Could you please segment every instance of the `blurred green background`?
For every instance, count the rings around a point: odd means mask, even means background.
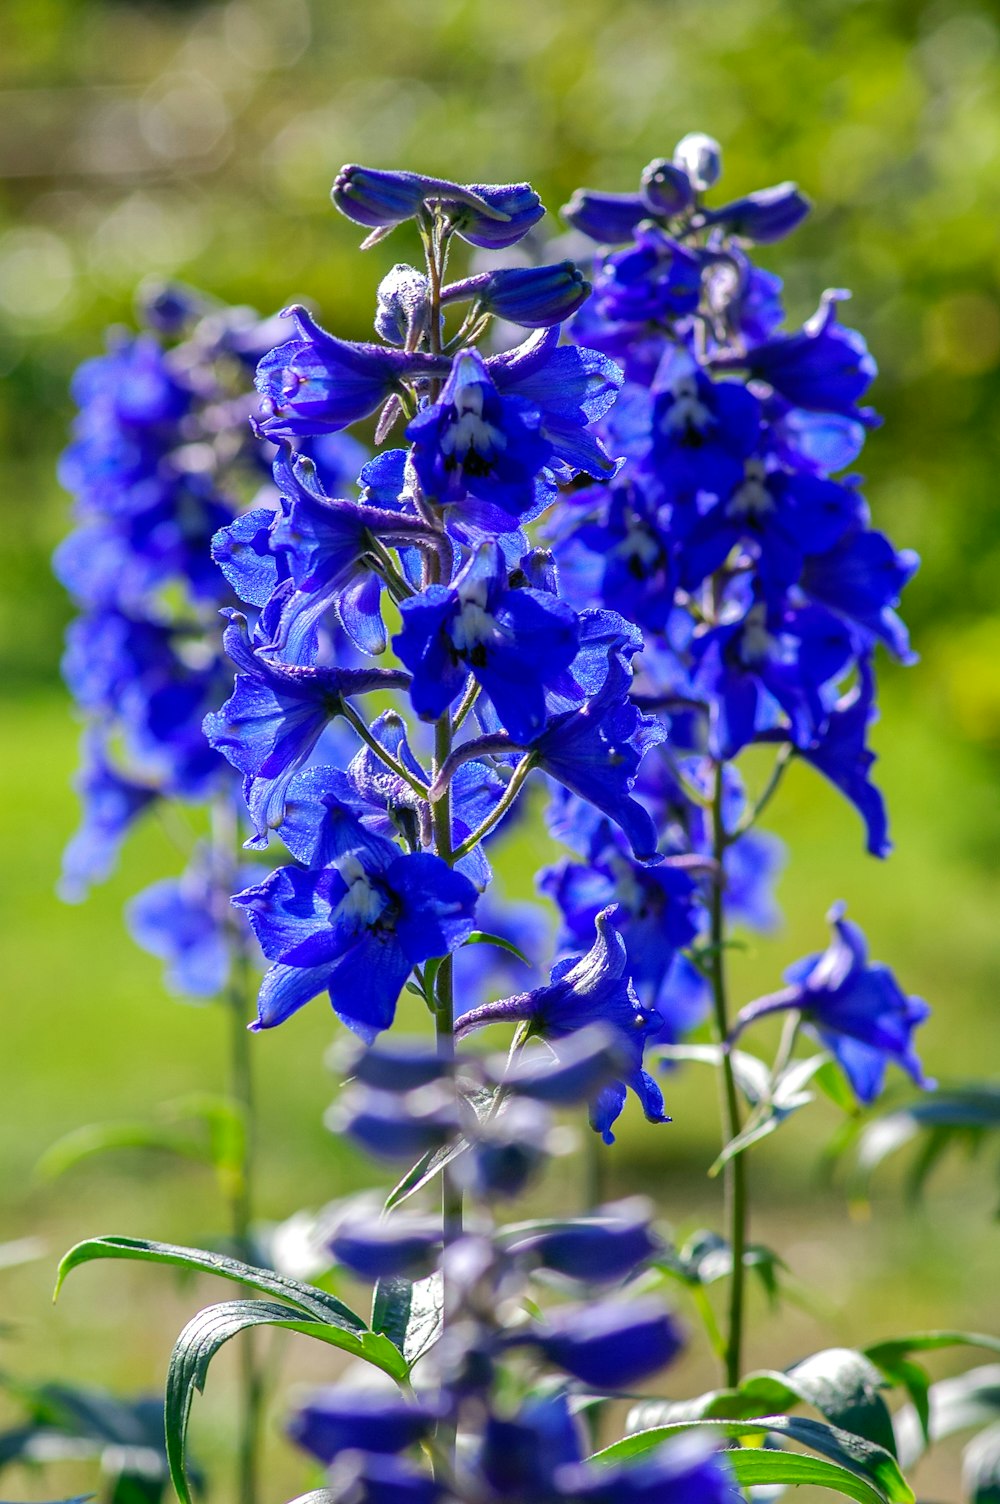
[[[156,963],[129,946],[120,917],[126,896],[178,864],[165,833],[151,826],[130,844],[120,874],[81,909],[62,908],[52,894],[60,849],[74,822],[75,731],[57,669],[67,605],[49,574],[49,554],[69,522],[53,469],[71,415],[65,387],[76,362],[99,349],[105,324],[130,320],[133,288],[146,275],[173,275],[266,312],[306,296],[338,332],[364,338],[382,270],[412,250],[404,234],[359,257],[355,231],[332,212],[326,195],[338,165],[353,160],[481,181],[529,178],[554,211],[578,184],[624,191],[688,129],[708,130],[725,144],[725,188],[733,194],[792,177],[816,200],[815,215],[791,241],[760,258],[785,278],[792,321],[808,315],[825,285],[855,289],[848,320],[865,331],[882,371],[873,397],[886,420],[862,460],[876,522],[925,560],[905,604],[923,662],[905,673],[885,662],[880,778],[889,798],[897,851],[886,866],[865,857],[856,816],[812,776],[795,770],[771,822],[791,846],[780,933],[736,958],[737,996],[771,988],[788,960],[823,943],[823,911],[841,895],[908,988],[936,1006],[921,1052],[938,1077],[996,1074],[999,931],[1000,507],[995,503],[1000,449],[1000,18],[994,5],[963,0],[506,0],[502,7],[477,0],[231,0],[227,3],[104,4],[97,0],[3,0],[0,58],[0,472],[5,520],[0,565],[0,703],[4,719],[2,969],[7,1003],[0,1061],[0,1239],[38,1235],[41,1257],[0,1274],[1,1369],[155,1390],[176,1330],[211,1289],[178,1290],[164,1272],[116,1265],[75,1275],[54,1315],[47,1303],[54,1258],[73,1240],[105,1231],[197,1243],[219,1224],[209,1177],[123,1156],[46,1187],[32,1173],[49,1141],[82,1122],[148,1112],[174,1095],[219,1084],[225,1031],[216,1010],[185,1007],[165,997]],[[870,1222],[850,1218],[842,1191],[817,1182],[818,1147],[837,1121],[831,1109],[789,1128],[756,1156],[757,1236],[778,1246],[821,1304],[818,1312],[756,1313],[750,1361],[775,1366],[821,1343],[861,1341],[924,1324],[998,1327],[993,1167],[952,1164],[919,1210],[905,1207],[893,1172],[883,1175]],[[319,1122],[334,1083],[321,1058],[335,1030],[320,1004],[257,1043],[263,1122],[262,1211],[280,1219],[363,1181]],[[670,1129],[628,1122],[610,1171],[614,1190],[649,1189],[682,1230],[718,1215],[702,1170],[715,1151],[712,1083],[691,1073],[669,1084]],[[223,1357],[196,1426],[208,1460],[227,1450],[229,1370]],[[4,1482],[9,1497],[45,1498],[93,1483],[86,1470],[65,1469]],[[928,1498],[958,1498],[954,1452],[922,1475]],[[506,858],[510,887],[527,895],[536,853],[525,836]],[[302,1486],[302,1465],[273,1440],[274,1488]],[[695,1355],[670,1380],[675,1393],[712,1380],[709,1365]],[[295,1373],[325,1371],[303,1342]]]

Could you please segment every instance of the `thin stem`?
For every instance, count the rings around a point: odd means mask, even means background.
[[[494,809],[468,837],[455,850],[454,857],[456,861],[469,854],[479,843],[500,821],[514,802],[523,784],[535,765],[534,755],[529,751],[519,761],[505,790]]]
[[[385,546],[373,535],[369,535],[368,550],[378,570],[397,603],[411,597],[416,593],[400,573]]]
[[[750,808],[739,822],[732,834],[728,839],[731,842],[747,832],[754,825],[766,808],[777,791],[793,754],[793,746],[789,743],[780,748],[767,783],[754,805]]]
[[[723,765],[716,762],[714,770],[712,811],[713,855],[719,866],[711,886],[711,958],[710,973],[715,1038],[723,1048],[721,1082],[721,1101],[724,1144],[736,1138],[741,1130],[740,1105],[731,1057],[727,1047],[728,1017],[725,960],[724,878],[722,863],[727,843],[723,807]],[[726,1217],[730,1238],[732,1265],[725,1360],[725,1379],[728,1387],[736,1387],[741,1376],[745,1293],[745,1256],[748,1216],[745,1153],[728,1160],[724,1172]]]
[[[391,771],[401,778],[422,798],[426,800],[429,794],[428,786],[420,779],[413,774],[375,738],[350,702],[344,701],[342,714],[365,743]]]
[[[452,726],[453,732],[457,731],[461,726],[473,707],[480,691],[480,686],[477,680],[470,676],[463,698],[454,716]]]
[[[242,1123],[242,1148],[239,1163],[229,1183],[230,1228],[236,1256],[245,1262],[254,1263],[253,1236],[255,1172],[255,1101],[250,1038],[247,1028],[255,990],[245,936],[237,924],[227,918],[230,958],[230,975],[223,999],[229,1019],[229,1094],[239,1110]],[[264,1383],[253,1335],[248,1330],[239,1346],[241,1407],[237,1459],[237,1498],[240,1504],[256,1504],[259,1485],[259,1454]],[[234,890],[238,832],[234,806],[224,795],[213,809],[213,857],[219,892],[226,897]]]
[[[453,957],[450,953],[443,960],[438,970],[436,981],[436,1009],[435,1018],[438,1053],[450,1072],[454,1073],[455,1059],[454,969]],[[452,867],[457,857],[452,848],[452,823],[450,787],[446,786],[431,807],[432,825],[437,855]],[[463,1222],[463,1207],[462,1192],[446,1169],[443,1175],[442,1211],[445,1242],[449,1243],[461,1235]],[[450,713],[446,712],[436,724],[434,767],[435,775],[450,754],[453,733]]]

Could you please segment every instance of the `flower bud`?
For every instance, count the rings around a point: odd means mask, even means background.
[[[407,171],[385,171],[348,164],[341,168],[331,190],[331,198],[336,208],[352,221],[370,228],[390,227],[414,216],[424,201],[428,184],[434,181]]]
[[[326,1117],[326,1124],[333,1132],[346,1134],[357,1146],[380,1158],[411,1160],[442,1147],[460,1128],[457,1108],[450,1094],[432,1086],[402,1097],[397,1097],[383,1092],[364,1090],[348,1093]]]
[[[702,191],[712,187],[720,178],[722,169],[721,147],[715,139],[702,133],[695,132],[684,136],[674,149],[673,163],[686,174],[695,190]]]
[[[603,193],[578,188],[560,212],[573,227],[601,245],[623,243],[632,239],[636,225],[649,215],[649,205],[640,194],[619,194]]]
[[[353,1063],[351,1074],[364,1085],[381,1091],[405,1093],[441,1080],[446,1072],[437,1050],[418,1039],[400,1039],[376,1043],[361,1053]]]
[[[433,1271],[442,1240],[440,1221],[428,1218],[401,1217],[375,1222],[343,1223],[329,1244],[330,1251],[339,1263],[363,1279],[374,1281],[386,1278],[404,1277],[412,1280],[426,1277]]]
[[[808,200],[791,181],[770,188],[757,191],[723,206],[706,216],[706,223],[722,227],[729,234],[760,243],[769,243],[779,240],[796,228],[812,208]]]
[[[561,263],[539,267],[505,268],[471,277],[444,289],[441,300],[446,303],[474,297],[481,310],[527,328],[541,328],[559,323],[572,315],[588,297],[590,287],[579,268],[570,260]]]
[[[503,185],[469,184],[454,199],[442,194],[440,202],[454,232],[469,243],[484,249],[502,249],[519,241],[544,215],[545,211],[538,196],[528,183]]]
[[[400,346],[413,344],[426,325],[428,309],[429,285],[427,276],[416,268],[399,262],[382,279],[377,292],[377,309],[374,325],[379,336],[389,344]]]
[[[651,1204],[641,1197],[603,1208],[599,1214],[561,1223],[537,1224],[518,1234],[514,1229],[505,1244],[509,1253],[570,1279],[595,1283],[617,1283],[627,1278],[658,1251],[660,1244],[650,1230]]]
[[[568,1106],[592,1099],[627,1067],[627,1055],[615,1032],[605,1023],[593,1023],[551,1044],[547,1051],[522,1054],[508,1069],[501,1069],[500,1077],[509,1091],[554,1106]]]
[[[690,206],[693,197],[691,181],[682,167],[661,158],[655,159],[644,169],[641,179],[641,194],[651,211],[659,215],[670,216],[680,213]]]
[[[624,1302],[608,1302],[595,1305],[562,1307],[552,1313],[546,1326],[527,1337],[516,1336],[511,1345],[524,1344],[536,1346],[550,1362],[587,1385],[598,1387],[602,1393],[624,1388],[651,1376],[672,1361],[683,1347],[683,1339],[671,1315],[653,1299]]]
[[[287,1428],[293,1441],[329,1466],[341,1452],[348,1450],[385,1454],[397,1453],[422,1440],[429,1432],[436,1418],[428,1408],[405,1400],[395,1393],[361,1390],[351,1384],[315,1390],[293,1415]]]

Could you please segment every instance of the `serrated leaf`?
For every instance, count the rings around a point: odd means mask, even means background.
[[[758,1485],[777,1484],[787,1487],[811,1484],[834,1492],[863,1504],[885,1504],[886,1496],[857,1475],[829,1462],[805,1456],[760,1449],[727,1451],[725,1458],[738,1484],[745,1487]]]
[[[210,1363],[221,1347],[239,1333],[258,1326],[276,1327],[310,1336],[370,1363],[397,1379],[405,1378],[407,1366],[399,1352],[385,1336],[365,1330],[357,1333],[327,1320],[293,1312],[287,1305],[255,1300],[238,1300],[207,1307],[189,1322],[177,1340],[168,1368],[165,1399],[166,1448],[171,1478],[182,1504],[193,1504],[186,1469],[187,1432],[194,1392],[203,1392]]]
[[[524,964],[530,968],[532,963],[516,945],[503,937],[490,932],[475,930],[467,937],[464,944],[487,944],[503,950],[512,955]]]
[[[59,1266],[54,1298],[58,1295],[68,1274],[84,1263],[104,1259],[132,1260],[162,1264],[215,1275],[280,1298],[296,1309],[316,1318],[356,1332],[367,1332],[365,1324],[359,1316],[335,1296],[275,1272],[254,1267],[220,1253],[150,1241],[110,1236],[82,1241],[65,1255]]]
[[[889,1504],[914,1504],[914,1496],[893,1456],[877,1444],[827,1423],[796,1416],[772,1415],[751,1420],[726,1420],[704,1419],[657,1427],[626,1437],[594,1455],[596,1461],[619,1461],[646,1454],[674,1434],[689,1428],[737,1439],[749,1436],[776,1435],[809,1447],[882,1490],[873,1497]]]

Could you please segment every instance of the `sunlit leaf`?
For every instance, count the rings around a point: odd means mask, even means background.
[[[595,1454],[599,1461],[618,1461],[645,1455],[671,1436],[688,1429],[704,1430],[708,1434],[737,1438],[752,1436],[774,1435],[795,1441],[820,1453],[881,1490],[860,1497],[885,1500],[890,1504],[914,1504],[914,1495],[901,1472],[895,1458],[881,1446],[830,1424],[798,1416],[772,1415],[756,1419],[734,1420],[703,1419],[656,1427],[628,1436]]]
[[[182,1504],[193,1504],[186,1469],[187,1432],[194,1392],[203,1392],[210,1363],[221,1347],[238,1334],[253,1327],[266,1326],[302,1333],[366,1361],[398,1380],[406,1376],[406,1362],[386,1336],[365,1330],[357,1333],[327,1320],[293,1312],[287,1305],[255,1300],[235,1300],[206,1308],[190,1321],[179,1337],[170,1360],[166,1382],[165,1411],[166,1448],[171,1478]]]
[[[272,1271],[253,1267],[220,1253],[149,1241],[110,1236],[81,1242],[65,1255],[59,1266],[55,1293],[57,1297],[67,1275],[82,1264],[101,1259],[135,1260],[168,1265],[215,1275],[281,1298],[294,1308],[316,1318],[356,1332],[365,1332],[368,1328],[359,1316],[333,1295]]]

